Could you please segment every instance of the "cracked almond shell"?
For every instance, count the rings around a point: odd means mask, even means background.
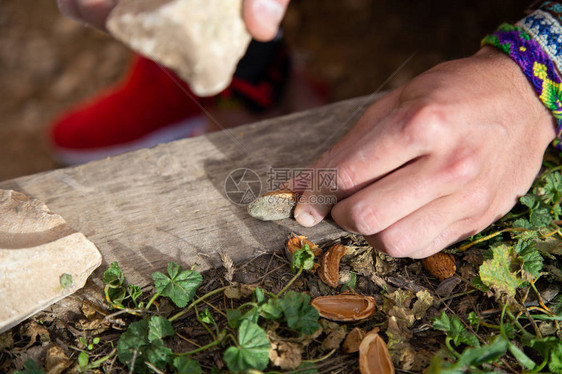
[[[425,258],[421,260],[422,264],[427,271],[432,275],[442,281],[453,276],[456,270],[455,260],[453,256],[442,252],[439,252],[429,257]]]
[[[368,333],[362,341],[359,348],[359,362],[360,372],[363,374],[394,374],[395,372],[389,352],[386,344],[384,341],[375,331]]]
[[[335,321],[344,322],[358,321],[369,317],[375,312],[376,304],[374,297],[352,294],[339,294],[341,295],[321,296],[312,300],[311,305],[317,309],[321,317]]]
[[[320,266],[318,270],[318,274],[322,281],[329,286],[333,288],[338,287],[340,259],[347,253],[347,248],[341,244],[335,243],[329,250],[325,252],[321,258],[320,262]]]
[[[294,209],[299,199],[299,195],[293,192],[284,190],[277,191],[273,191],[260,196],[248,205],[248,213],[253,217],[265,221],[279,220],[292,217]]]
[[[346,354],[353,353],[358,351],[361,343],[366,334],[366,332],[358,327],[353,328],[347,335],[343,343],[342,348],[342,352]]]
[[[310,249],[316,257],[322,254],[322,250],[319,246],[312,242],[308,240],[306,236],[301,235],[297,235],[293,233],[290,234],[286,247],[288,257],[291,258],[292,254],[297,250],[302,248],[306,244],[308,244]]]

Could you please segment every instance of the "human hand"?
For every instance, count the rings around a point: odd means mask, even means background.
[[[554,121],[517,65],[505,54],[486,46],[474,56],[441,64],[422,74],[370,106],[352,130],[316,162],[314,168],[337,168],[337,202],[335,206],[310,204],[317,196],[335,194],[326,190],[305,191],[295,210],[295,219],[304,226],[314,226],[331,211],[333,219],[344,229],[364,235],[370,244],[394,257],[424,258],[458,241],[482,230],[509,211],[530,187],[540,168],[544,151],[555,135]]]
[[[274,38],[276,34],[287,7],[290,0],[244,0],[243,7],[243,17],[249,32],[256,39],[262,41],[268,41]],[[61,12],[69,17],[85,23],[101,30],[107,31],[105,24],[108,16],[119,0],[57,0]]]

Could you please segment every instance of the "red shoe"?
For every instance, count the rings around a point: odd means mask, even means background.
[[[202,101],[190,92],[187,85],[170,72],[148,59],[137,56],[134,61],[129,76],[117,87],[72,110],[53,124],[50,135],[53,150],[57,160],[65,164],[78,164],[118,154],[135,149],[153,146],[160,143],[202,134],[206,132],[206,121],[200,108]]]
[[[286,46],[281,39],[266,43],[252,41],[245,56],[238,65],[231,85],[220,94],[211,98],[198,98],[189,90],[188,86],[170,71],[143,57],[138,57],[134,60],[130,75],[117,87],[72,110],[63,116],[51,126],[50,138],[56,159],[64,164],[78,164],[182,138],[200,135],[208,131],[208,120],[203,113],[203,108],[214,110],[233,110],[258,116],[274,112],[274,108],[279,107],[288,85],[291,68]],[[222,125],[226,127],[237,124],[227,118]]]

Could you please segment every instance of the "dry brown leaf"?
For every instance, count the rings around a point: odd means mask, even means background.
[[[274,365],[279,367],[283,370],[292,370],[296,369],[301,365],[302,359],[302,354],[303,350],[302,345],[295,343],[280,340],[278,341],[271,341],[271,347],[269,353],[269,357],[271,361]]]
[[[439,252],[429,257],[425,258],[421,260],[424,267],[430,274],[437,278],[441,281],[454,275],[456,269],[454,257],[452,255],[441,252]]]
[[[45,367],[46,365],[47,374],[60,374],[65,370],[72,365],[72,361],[66,355],[61,347],[54,345],[53,344],[46,352]]]
[[[30,341],[22,350],[26,349],[33,345],[36,341],[38,336],[39,336],[41,344],[42,343],[50,341],[50,336],[48,330],[34,321],[32,321],[25,325],[22,335],[30,337]]]
[[[412,310],[416,319],[420,319],[425,316],[428,309],[433,305],[434,299],[427,290],[417,291],[416,295],[417,299],[412,307]]]
[[[82,312],[87,319],[94,317],[97,312],[97,311],[91,302],[87,300],[83,300],[81,307]]]
[[[384,341],[377,333],[372,331],[364,337],[360,345],[359,352],[359,363],[361,374],[394,374],[394,367],[386,345]]]
[[[252,295],[255,290],[255,287],[249,286],[245,284],[241,283],[233,283],[233,284],[229,286],[225,289],[224,294],[227,298],[232,299],[238,299],[246,297]]]
[[[89,331],[93,335],[98,335],[108,330],[111,326],[110,322],[104,318],[96,318],[98,319],[88,320],[83,319],[76,323],[76,327],[80,330],[85,331]]]
[[[366,335],[365,331],[357,327],[353,328],[347,335],[343,343],[342,348],[342,352],[347,354],[357,352],[359,349],[361,342]]]
[[[375,311],[376,303],[374,297],[352,294],[339,294],[341,295],[321,296],[312,300],[311,305],[314,306],[322,317],[335,321],[345,322],[362,320],[371,316]]]
[[[375,271],[373,263],[373,247],[363,247],[356,251],[356,252],[349,261],[350,266],[354,272],[360,275],[367,276],[371,275]]]
[[[327,336],[323,341],[321,345],[322,349],[327,350],[338,349],[346,336],[346,326],[339,326],[336,328],[331,330]]]
[[[341,258],[345,255],[347,251],[346,247],[338,243],[336,243],[326,252],[322,255],[320,262],[320,266],[318,270],[318,274],[320,278],[324,283],[333,288],[338,287],[339,273],[339,267]]]

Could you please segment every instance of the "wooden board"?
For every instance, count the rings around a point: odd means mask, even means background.
[[[103,265],[91,276],[91,286],[100,290],[102,274],[112,261],[118,261],[130,282],[143,286],[151,282],[151,273],[164,270],[169,261],[175,261],[185,266],[197,264],[196,268],[202,271],[220,265],[219,252],[226,252],[237,263],[283,247],[288,234],[293,231],[308,236],[313,240],[329,240],[344,233],[333,222],[327,221],[307,230],[290,219],[273,222],[264,222],[251,218],[244,207],[233,204],[225,195],[225,181],[230,172],[239,168],[248,168],[257,172],[265,185],[267,170],[272,167],[277,168],[308,167],[355,123],[373,96],[354,99],[311,110],[190,139],[182,140],[75,167],[61,169],[1,182],[0,189],[13,189],[37,198],[46,203],[52,211],[62,216],[72,228],[85,234],[99,249],[103,256]]]

